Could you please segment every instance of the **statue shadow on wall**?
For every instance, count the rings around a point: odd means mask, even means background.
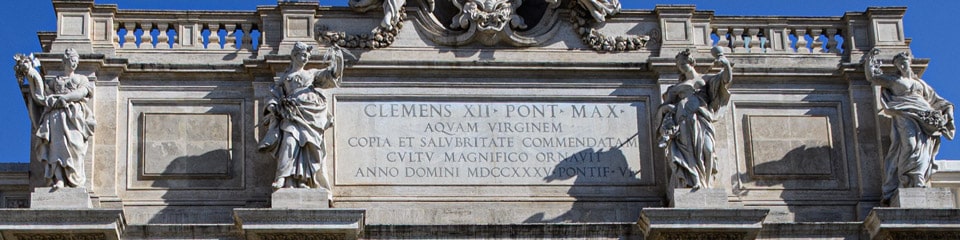
[[[637,170],[631,169],[622,150],[623,145],[614,147],[608,150],[588,148],[572,154],[555,164],[552,173],[542,180],[547,183],[574,179],[567,194],[575,199],[570,209],[557,216],[548,218],[544,212],[535,214],[527,218],[523,223],[572,223],[595,222],[609,222],[610,217],[623,214],[617,209],[602,204],[616,204],[608,202],[602,202],[610,198],[609,193],[597,188],[608,186],[602,179],[598,182],[596,173],[584,171],[570,170],[587,167],[605,167],[611,170],[605,173],[607,177],[615,179],[618,185],[629,186],[640,185],[640,180],[636,178]],[[635,140],[639,134],[635,134],[626,140],[625,144]],[[591,156],[598,156],[600,161],[586,161]]]
[[[838,213],[834,214],[828,214],[824,211],[803,211],[802,199],[798,199],[803,193],[797,191],[810,190],[817,190],[816,187],[803,180],[826,180],[829,175],[815,174],[805,174],[809,173],[832,173],[831,166],[817,165],[824,161],[814,161],[825,156],[832,156],[836,154],[833,148],[825,146],[808,147],[804,145],[786,152],[782,158],[748,166],[747,172],[738,172],[731,176],[731,184],[734,194],[740,196],[748,196],[751,192],[743,183],[749,183],[754,186],[762,188],[782,186],[780,197],[793,217],[792,221],[801,222],[844,221],[843,216]],[[777,213],[772,211],[770,216],[774,218]]]
[[[221,171],[212,171],[208,169],[198,172],[190,170],[202,169],[219,163],[223,163],[223,159],[230,159],[232,152],[228,149],[217,149],[198,155],[190,155],[177,157],[170,162],[158,176],[151,177],[153,181],[151,187],[164,189],[165,191],[161,197],[164,204],[156,213],[149,217],[148,222],[153,224],[176,223],[187,221],[194,223],[219,223],[226,220],[225,216],[229,216],[228,212],[213,214],[209,211],[195,211],[198,209],[177,207],[176,201],[198,201],[190,197],[196,191],[190,189],[216,187],[218,186],[208,186],[211,179],[224,179],[224,175],[230,175],[230,166],[221,166]],[[205,180],[207,184],[199,183]],[[139,178],[144,178],[141,173]]]

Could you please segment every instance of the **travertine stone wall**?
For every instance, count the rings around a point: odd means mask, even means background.
[[[731,102],[716,122],[720,169],[717,186],[727,189],[729,201],[771,209],[768,223],[861,221],[880,200],[880,161],[886,138],[885,120],[877,116],[876,90],[865,81],[858,63],[864,52],[877,46],[887,53],[910,50],[903,35],[902,8],[872,8],[835,17],[773,17],[729,16],[682,5],[659,6],[653,10],[625,10],[594,30],[607,35],[645,35],[651,40],[637,50],[597,52],[563,16],[541,34],[539,46],[515,47],[508,43],[444,43],[436,33],[436,21],[419,4],[411,3],[393,45],[381,48],[350,50],[357,58],[346,68],[342,87],[329,93],[335,123],[325,136],[332,153],[326,163],[333,180],[334,207],[365,208],[367,225],[412,225],[636,222],[642,207],[665,206],[667,164],[655,138],[655,113],[662,91],[679,80],[673,56],[684,48],[694,50],[700,72],[716,73],[708,51],[714,44],[724,47],[735,70]],[[289,66],[288,53],[297,40],[321,47],[308,68],[324,67],[319,55],[328,45],[320,36],[328,30],[363,35],[379,25],[380,12],[357,14],[348,9],[319,7],[313,2],[284,2],[247,12],[137,11],[85,1],[53,1],[59,21],[57,32],[39,35],[45,52],[38,54],[48,75],[55,74],[63,48],[77,48],[82,54],[78,71],[96,82],[94,106],[98,125],[87,173],[96,206],[122,208],[128,225],[232,223],[233,207],[268,207],[275,162],[255,147],[264,130],[257,127],[270,84]],[[178,34],[145,39],[137,42],[132,29],[174,30]],[[203,30],[213,31],[226,30],[228,37],[203,36]],[[919,58],[913,65],[921,71],[928,61]],[[571,9],[558,8],[557,15],[570,16]]]

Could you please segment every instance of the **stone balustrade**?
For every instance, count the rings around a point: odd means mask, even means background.
[[[711,23],[711,36],[714,45],[723,47],[726,52],[735,53],[786,53],[809,54],[842,54],[845,49],[843,43],[850,37],[846,21],[838,17],[814,17],[794,18],[772,17],[731,17],[717,16]]]
[[[239,50],[256,50],[262,42],[261,18],[254,12],[188,11],[160,11],[120,10],[112,17],[113,33],[111,40],[116,49],[216,49]]]

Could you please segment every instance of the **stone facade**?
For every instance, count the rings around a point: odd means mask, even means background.
[[[652,10],[613,10],[612,1],[592,0],[564,1],[362,1],[365,13],[303,1],[283,1],[251,11],[174,11],[128,10],[91,1],[53,1],[58,21],[56,32],[39,32],[43,52],[34,53],[44,67],[43,75],[58,76],[64,49],[75,48],[81,57],[76,72],[88,77],[96,91],[91,103],[98,125],[87,152],[85,189],[93,210],[119,210],[120,217],[104,236],[126,239],[201,238],[295,239],[382,238],[434,239],[471,238],[622,239],[771,239],[784,238],[869,239],[904,234],[883,224],[935,211],[941,223],[956,226],[957,211],[932,206],[914,211],[881,208],[882,161],[889,139],[889,119],[879,115],[878,89],[866,81],[860,59],[872,49],[883,49],[880,59],[910,49],[901,21],[906,8],[873,8],[832,17],[727,16],[686,5],[661,5]],[[319,55],[335,42],[346,49],[347,63],[340,86],[324,93],[333,116],[333,126],[324,132],[332,197],[329,208],[313,202],[298,210],[294,202],[272,208],[276,161],[256,148],[267,129],[260,126],[270,87],[287,70],[296,41],[318,47],[306,69],[322,68],[330,64]],[[735,70],[729,103],[717,113],[715,124],[716,192],[678,195],[709,199],[712,203],[698,208],[692,199],[676,199],[668,186],[670,166],[657,142],[657,108],[665,91],[682,79],[673,57],[689,48],[700,73],[716,74],[721,68],[709,54],[718,45]],[[26,165],[0,173],[0,202],[6,207],[27,207],[31,189],[43,187],[42,175],[25,173]],[[950,187],[958,168],[934,177],[934,185]],[[930,60],[914,58],[913,68],[921,74]],[[321,194],[288,195],[287,203]],[[8,237],[2,228],[3,239],[44,238],[40,235]],[[41,109],[34,102],[26,101],[32,115]],[[42,166],[31,162],[30,172],[43,172]],[[76,233],[72,239],[101,238]],[[692,231],[663,231],[678,226]],[[665,208],[673,202],[683,208]]]

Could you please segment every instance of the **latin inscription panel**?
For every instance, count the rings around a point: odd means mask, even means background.
[[[335,143],[336,147],[335,180],[338,185],[601,185],[635,185],[653,181],[647,152],[649,148],[649,135],[639,127],[649,125],[645,117],[646,103],[635,99],[629,101],[613,100],[583,101],[471,101],[421,100],[403,101],[357,100],[340,97],[335,105]]]

